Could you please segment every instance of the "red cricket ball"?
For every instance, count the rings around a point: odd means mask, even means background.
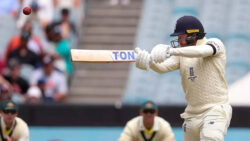
[[[23,7],[23,12],[25,15],[29,15],[31,12],[32,11],[30,7],[25,7],[24,9]]]

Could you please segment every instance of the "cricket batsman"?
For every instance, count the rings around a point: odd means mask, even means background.
[[[156,45],[152,50],[150,54],[146,51],[138,48],[135,49],[136,54],[136,66],[141,69],[146,70],[151,69],[159,73],[165,73],[180,69],[180,73],[182,78],[182,86],[186,95],[185,97],[187,101],[187,107],[180,117],[184,119],[183,128],[185,141],[223,141],[230,123],[232,115],[232,108],[229,103],[228,96],[228,91],[227,84],[225,80],[226,50],[222,41],[216,38],[206,38],[202,23],[196,18],[192,16],[183,16],[177,20],[174,32],[170,36],[178,36],[178,40],[171,41],[173,48],[168,45],[160,44]]]

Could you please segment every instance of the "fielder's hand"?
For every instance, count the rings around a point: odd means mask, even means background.
[[[136,63],[136,67],[141,69],[144,70],[148,70],[150,67],[151,61],[151,57],[149,53],[147,53],[149,52],[145,50],[141,50],[140,48],[135,48],[136,57],[135,59]]]
[[[6,141],[12,141],[12,140],[8,135],[6,138]]]
[[[159,44],[157,45],[153,48],[151,52],[151,56],[152,60],[156,63],[162,63],[166,58],[170,57],[171,53],[170,55],[170,49],[171,47],[169,45]]]

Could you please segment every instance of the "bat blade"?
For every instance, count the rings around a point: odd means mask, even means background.
[[[75,49],[71,49],[70,53],[71,55],[71,61],[76,62],[96,63],[120,63],[131,62],[135,62],[135,54],[133,50],[93,50]]]

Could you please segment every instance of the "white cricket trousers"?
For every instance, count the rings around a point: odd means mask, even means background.
[[[232,107],[228,104],[219,104],[206,111],[202,114],[196,116],[192,116],[184,119],[183,127],[184,137],[184,141],[224,141],[224,136],[225,136],[227,132],[227,127],[228,129],[231,120],[232,114]]]

